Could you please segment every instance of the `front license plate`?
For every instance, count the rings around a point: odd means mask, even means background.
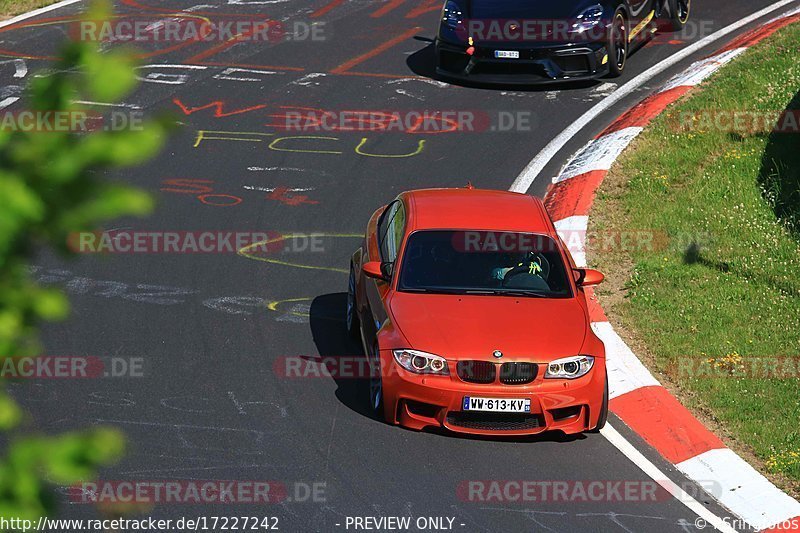
[[[530,399],[507,399],[472,397],[464,397],[463,402],[463,411],[470,411],[507,412],[514,413],[530,413]]]
[[[520,56],[519,51],[513,51],[497,50],[493,53],[495,58],[506,59],[519,59]]]

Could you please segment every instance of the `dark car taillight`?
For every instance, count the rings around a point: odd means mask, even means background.
[[[500,381],[505,384],[512,385],[518,385],[530,383],[536,378],[538,366],[534,363],[520,362],[511,362],[502,364],[500,371]]]
[[[459,378],[466,382],[486,384],[494,382],[496,374],[495,364],[490,362],[473,360],[467,361],[459,361],[457,364],[457,371]]]

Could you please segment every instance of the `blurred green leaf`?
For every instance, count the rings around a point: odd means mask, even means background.
[[[6,431],[13,428],[18,424],[22,417],[21,411],[14,401],[4,392],[4,391],[0,391],[0,430]]]
[[[0,331],[0,356],[35,355],[40,348],[35,336],[40,322],[64,319],[68,312],[68,300],[58,288],[41,288],[31,279],[28,264],[34,253],[45,246],[69,254],[69,240],[79,232],[92,231],[104,222],[123,216],[148,214],[153,208],[153,199],[146,193],[112,181],[102,171],[139,164],[158,154],[172,125],[166,118],[155,118],[145,123],[133,121],[122,131],[0,131]],[[110,428],[97,428],[54,436],[39,435],[26,428],[24,414],[8,394],[0,390],[0,429],[14,432],[5,436],[6,454],[0,460],[0,517],[32,519],[55,512],[55,499],[50,483],[70,484],[95,477],[98,468],[117,460],[123,454],[124,442],[121,432]],[[41,113],[64,112],[97,114],[103,112],[72,103],[76,101],[117,102],[136,88],[135,55],[128,49],[101,51],[96,42],[69,42],[49,73],[32,78],[28,88],[28,110]],[[84,16],[92,22],[108,20],[113,16],[110,1],[93,1]],[[24,437],[15,433],[26,431]]]
[[[55,321],[65,319],[68,313],[69,306],[67,298],[62,292],[55,290],[39,290],[33,296],[34,311],[40,319],[48,321]]]
[[[119,100],[128,94],[135,86],[137,82],[134,69],[134,60],[130,53],[123,51],[117,52],[113,51],[106,54],[89,54],[85,63],[88,94],[95,100],[103,102],[113,102]]]

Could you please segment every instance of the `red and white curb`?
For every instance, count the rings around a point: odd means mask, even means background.
[[[713,483],[713,497],[754,529],[764,531],[800,530],[800,504],[775,486],[726,446],[659,383],[614,330],[594,297],[590,292],[590,314],[594,331],[605,342],[610,392],[610,410],[684,474],[705,488]],[[705,79],[750,47],[783,27],[800,20],[800,8],[778,17],[736,39],[712,56],[696,62],[683,72],[669,80],[663,87],[624,114],[581,150],[552,181],[545,199],[546,206],[579,266],[586,266],[585,239],[589,212],[597,189],[618,157],[651,120]]]

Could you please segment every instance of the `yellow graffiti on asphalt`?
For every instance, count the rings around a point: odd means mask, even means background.
[[[291,141],[295,142],[308,141],[324,141],[340,143],[342,139],[338,137],[307,135],[300,135],[276,137],[276,133],[215,130],[198,130],[192,147],[197,148],[206,141],[264,142],[266,137],[272,138],[268,146],[270,150],[284,152],[342,155],[344,152],[336,150],[326,149],[298,148],[288,148],[280,146],[281,143]],[[358,155],[366,157],[387,159],[408,158],[419,155],[425,150],[426,140],[418,140],[414,151],[403,154],[384,154],[370,153],[363,150],[370,139],[364,136],[353,150]]]
[[[268,302],[267,307],[270,311],[281,312],[278,307],[282,304],[312,300],[312,297],[303,297],[299,298],[294,298],[279,300],[272,301]],[[308,317],[311,315],[308,313],[303,313],[295,311],[285,311],[284,314],[299,316],[304,317]]]
[[[237,132],[205,130],[198,130],[195,142],[193,146],[196,149],[203,141],[212,140],[223,140],[245,142],[261,142],[264,140],[257,136],[275,136],[271,133],[239,132],[238,135],[252,135],[257,137],[252,138],[223,136],[214,136],[215,134],[220,135],[233,135]]]
[[[278,143],[290,140],[302,139],[323,140],[329,140],[338,141],[339,139],[335,137],[313,136],[290,136],[288,137],[283,137],[276,139],[270,143],[269,147],[271,150],[280,151],[302,153],[334,154],[339,155],[343,153],[340,151],[314,150],[293,148],[281,148],[277,147]]]
[[[248,259],[284,266],[303,269],[330,271],[341,273],[349,273],[349,269],[312,265],[294,262],[285,261],[268,257],[261,257],[251,254],[252,249],[262,246],[267,246],[270,244],[284,240],[298,238],[318,237],[331,238],[362,238],[364,235],[354,234],[348,234],[326,233],[299,233],[283,234],[273,238],[249,244],[238,250],[238,254]]]
[[[415,156],[419,154],[423,151],[425,144],[426,140],[419,140],[417,150],[414,152],[406,154],[387,155],[383,154],[373,154],[364,152],[362,149],[367,142],[368,142],[368,138],[364,137],[355,149],[355,152],[360,155],[369,157],[388,158],[406,158]]]

